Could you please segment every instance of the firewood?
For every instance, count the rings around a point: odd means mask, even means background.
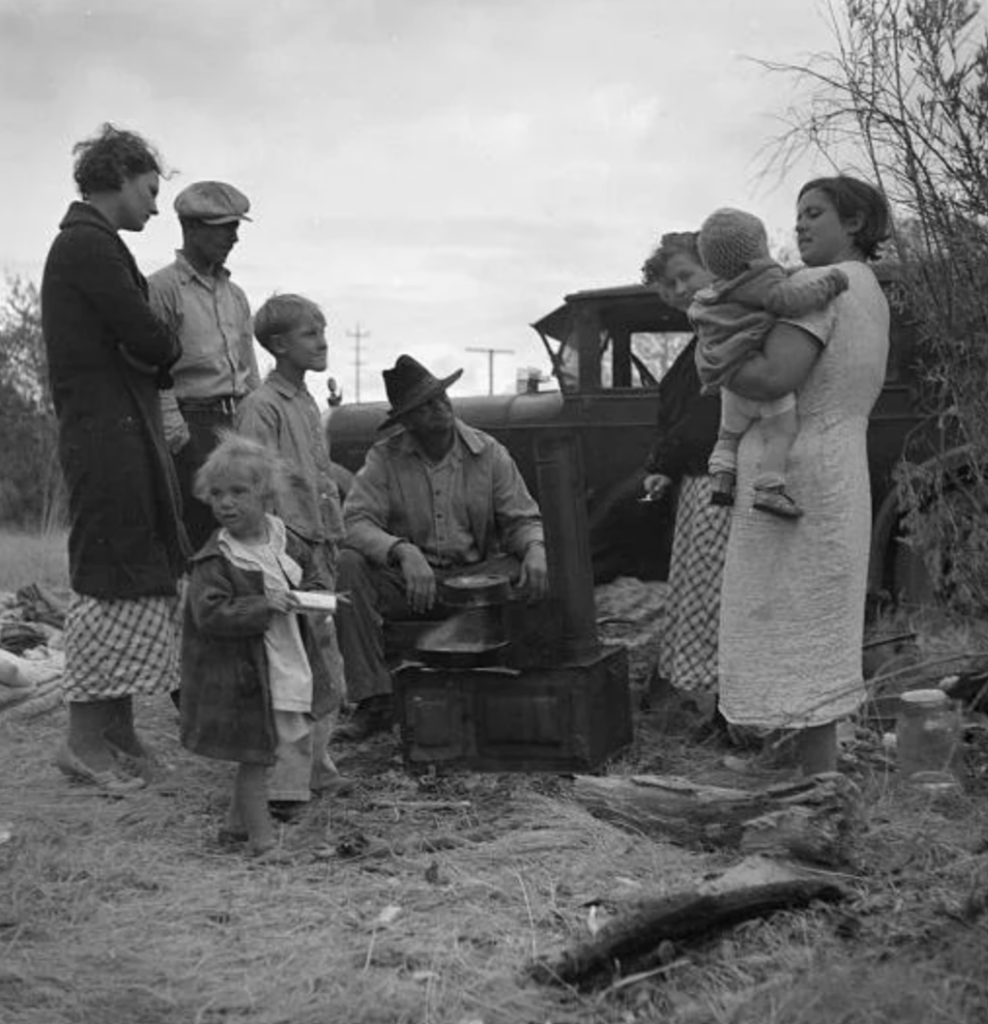
[[[602,982],[610,982],[613,975],[635,967],[664,944],[682,944],[706,938],[746,920],[767,916],[780,910],[803,908],[815,901],[836,902],[847,896],[844,888],[829,876],[801,874],[755,857],[751,862],[743,862],[740,871],[729,872],[712,883],[701,884],[697,889],[642,902],[629,914],[609,922],[590,940],[564,952],[554,960],[544,959],[533,964],[531,970],[537,980],[589,987]]]
[[[849,856],[849,844],[857,819],[857,788],[845,776],[830,773],[753,790],[703,785],[673,776],[576,776],[574,783],[574,798],[596,816],[637,832],[660,836],[687,845],[736,848],[826,865],[845,865]]]

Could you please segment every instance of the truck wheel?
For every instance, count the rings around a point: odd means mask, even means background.
[[[917,608],[934,604],[967,614],[982,614],[988,606],[988,514],[972,480],[956,479],[948,491],[930,501],[924,513],[931,520],[936,517],[936,530],[930,537],[921,537],[910,543],[901,520],[889,539],[885,561],[891,577],[889,591],[899,606]]]

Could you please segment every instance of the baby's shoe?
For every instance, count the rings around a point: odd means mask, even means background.
[[[723,471],[712,474],[712,487],[710,501],[711,506],[729,507],[734,505],[736,480],[735,474],[727,471]]]
[[[791,519],[797,519],[803,516],[803,510],[787,492],[782,485],[769,487],[756,487],[754,493],[753,508],[780,518]]]

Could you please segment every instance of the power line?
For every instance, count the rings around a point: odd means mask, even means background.
[[[354,357],[355,375],[355,402],[360,403],[361,375],[362,364],[361,355],[361,346],[362,340],[370,336],[370,332],[362,330],[360,323],[358,322],[354,330],[346,332],[348,336],[354,338],[355,359]]]
[[[488,394],[493,396],[493,384],[494,356],[498,354],[514,354],[514,350],[494,348],[474,347],[468,347],[464,350],[475,353],[487,354],[488,358],[488,373],[489,385]]]

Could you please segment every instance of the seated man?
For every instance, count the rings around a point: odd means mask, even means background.
[[[518,584],[533,600],[545,597],[548,585],[541,515],[508,451],[496,440],[456,419],[445,389],[462,375],[462,369],[440,380],[409,355],[403,355],[383,375],[391,410],[379,430],[397,424],[403,428],[373,445],[344,503],[346,542],[339,559],[338,588],[351,598],[337,618],[349,698],[357,704],[352,716],[335,733],[341,739],[362,739],[393,724],[392,681],[384,657],[383,620],[441,616],[436,604],[437,582],[467,568],[483,572],[481,563],[501,555],[514,556]]]

